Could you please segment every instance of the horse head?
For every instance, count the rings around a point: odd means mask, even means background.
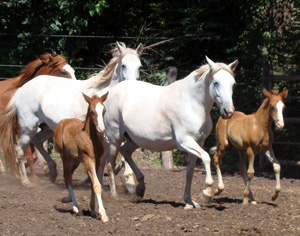
[[[270,92],[263,88],[263,92],[266,98],[269,99],[268,106],[269,111],[269,115],[271,116],[275,123],[275,128],[278,130],[282,129],[284,126],[283,111],[285,107],[285,105],[283,101],[287,96],[288,92],[288,89],[285,89],[283,92],[279,93],[279,90],[273,90]]]
[[[105,130],[104,122],[104,118],[105,108],[104,104],[103,104],[106,99],[108,95],[108,93],[107,93],[103,95],[99,98],[99,97],[95,95],[91,97],[88,96],[83,93],[82,93],[85,100],[89,105],[88,106],[87,118],[89,117],[94,124],[97,130],[100,134],[103,134]]]
[[[221,63],[216,63],[211,60],[207,57],[206,57],[210,70],[208,74],[207,73],[209,84],[209,88],[211,96],[217,104],[219,106],[221,115],[224,118],[231,118],[235,110],[232,99],[232,90],[235,83],[234,75],[233,73],[238,64],[238,59],[228,65]]]
[[[55,76],[68,78],[77,80],[74,73],[74,69],[69,65],[67,60],[64,56],[58,55],[51,55],[47,53],[44,54],[40,55],[39,60],[40,58],[40,65],[37,71],[36,72],[35,76],[41,75],[45,75],[47,74]]]
[[[142,54],[143,50],[143,45],[139,44],[137,48],[135,50],[130,48],[126,48],[126,44],[122,43],[116,42],[117,47],[116,47],[120,55],[120,60],[116,69],[116,72],[119,76],[119,81],[128,80],[136,80],[139,76],[139,70],[141,66],[140,55]]]

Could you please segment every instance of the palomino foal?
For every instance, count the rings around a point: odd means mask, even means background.
[[[96,194],[99,206],[99,212],[101,215],[103,223],[109,220],[102,202],[101,193],[101,186],[97,176],[96,168],[97,170],[100,166],[101,158],[104,150],[103,143],[103,134],[105,129],[104,127],[103,116],[105,109],[103,103],[106,98],[108,93],[107,93],[100,98],[95,95],[91,98],[84,94],[83,95],[84,98],[89,105],[85,120],[83,121],[75,118],[69,119],[64,119],[59,122],[55,130],[54,139],[55,137],[55,149],[60,153],[63,163],[64,175],[65,183],[69,191],[69,195],[61,200],[65,203],[73,202],[73,211],[77,213],[79,212],[79,207],[74,194],[72,186],[72,176],[75,170],[82,161],[84,163],[92,182],[90,206],[92,214],[95,217],[95,194]]]
[[[276,199],[281,189],[280,184],[280,165],[273,152],[272,145],[274,138],[273,132],[271,127],[273,119],[275,122],[275,126],[277,130],[284,128],[284,122],[282,113],[285,106],[282,100],[287,97],[288,91],[287,89],[281,93],[276,89],[269,93],[264,87],[263,92],[266,97],[262,104],[256,112],[250,115],[245,115],[244,113],[235,111],[231,119],[224,119],[220,117],[216,126],[216,131],[217,147],[211,148],[210,153],[214,155],[214,165],[215,165],[218,177],[218,188],[215,192],[215,195],[220,194],[224,188],[220,166],[222,162],[222,159],[230,147],[235,147],[238,151],[240,159],[239,168],[245,184],[243,204],[248,204],[250,199],[252,204],[257,204],[250,189],[250,182],[254,175],[254,158],[257,153],[262,152],[267,156],[269,160],[273,165],[276,181],[276,185],[275,192],[272,196],[272,200]],[[249,166],[246,174],[246,158],[248,158]]]

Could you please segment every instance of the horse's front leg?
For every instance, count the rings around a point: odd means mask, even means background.
[[[202,159],[206,172],[206,176],[205,183],[207,187],[206,188],[203,192],[202,198],[205,203],[209,203],[210,202],[213,195],[212,187],[213,183],[213,179],[212,178],[210,164],[211,160],[209,154],[201,148],[195,140],[191,137],[186,137],[180,141],[177,141],[177,145],[179,150],[185,151],[189,153],[189,161],[187,169],[186,180],[186,184],[184,196],[184,199],[187,204],[185,208],[186,209],[188,209],[194,207],[198,208],[199,204],[193,201],[191,197],[191,184],[193,176],[195,164],[196,164],[197,157]]]
[[[56,164],[54,160],[53,160],[45,149],[44,145],[43,144],[46,140],[50,139],[54,134],[52,130],[46,126],[44,126],[43,129],[36,134],[33,139],[33,143],[34,145],[38,150],[47,162],[49,167],[49,174],[50,174],[49,178],[51,182],[54,182],[57,176]]]
[[[98,179],[96,171],[96,162],[95,157],[91,155],[93,154],[88,155],[84,154],[83,159],[85,165],[92,182],[91,191],[91,197],[90,204],[91,212],[92,216],[95,216],[95,195],[96,195],[98,202],[99,208],[99,212],[101,216],[103,222],[107,222],[109,219],[106,214],[105,208],[104,208],[101,195],[102,190],[101,185]]]
[[[275,156],[274,152],[272,148],[271,148],[264,153],[268,158],[268,159],[273,165],[273,167],[275,174],[276,183],[275,192],[272,196],[272,200],[275,201],[278,196],[279,192],[281,191],[280,178],[280,173],[281,167],[278,161]]]
[[[222,163],[222,160],[225,154],[226,154],[226,150],[225,149],[221,149],[221,147],[218,147],[216,152],[213,158],[214,158],[214,166],[215,166],[218,178],[218,188],[215,190],[214,195],[219,195],[224,189],[224,184],[220,167]]]
[[[253,150],[249,147],[246,152],[246,154],[248,158],[248,162],[247,179],[245,186],[244,195],[243,204],[248,204],[250,199],[252,204],[256,204],[256,202],[253,197],[252,193],[250,189],[250,183],[253,178],[255,172],[254,169],[254,160],[255,156]],[[240,158],[243,159],[239,161],[246,161],[245,158]],[[243,166],[246,166],[245,162]],[[244,176],[244,180],[246,180],[246,179]],[[243,175],[245,176],[245,174]]]

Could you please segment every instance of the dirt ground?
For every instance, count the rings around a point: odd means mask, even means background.
[[[99,217],[91,218],[89,209],[90,185],[84,182],[87,176],[81,169],[75,172],[73,179],[75,194],[82,211],[78,214],[72,213],[72,203],[63,204],[60,200],[68,194],[64,185],[62,165],[59,159],[58,163],[58,177],[55,183],[50,183],[47,174],[43,173],[41,167],[37,166],[37,170],[41,181],[34,186],[29,188],[21,185],[19,180],[14,178],[9,174],[1,175],[0,190],[0,235],[128,235],[263,235],[300,235],[300,180],[292,178],[281,178],[282,190],[277,200],[273,203],[271,196],[275,187],[275,182],[273,174],[256,175],[252,182],[252,190],[257,201],[258,205],[242,205],[243,187],[243,180],[238,174],[230,175],[224,175],[225,189],[221,195],[214,198],[212,203],[206,205],[201,202],[201,192],[204,187],[205,172],[202,167],[198,166],[195,171],[192,188],[192,195],[194,200],[198,201],[201,205],[201,209],[184,210],[183,195],[184,191],[186,167],[178,167],[171,171],[164,170],[152,161],[146,161],[143,157],[138,161],[138,165],[145,176],[146,191],[143,199],[130,195],[124,189],[121,174],[117,176],[118,199],[112,198],[108,188],[103,193],[103,203],[110,221],[104,224]],[[214,187],[218,183],[214,172]],[[109,183],[106,176],[105,183]]]

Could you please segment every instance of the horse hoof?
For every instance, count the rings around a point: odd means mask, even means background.
[[[184,210],[189,210],[195,208],[200,209],[198,208],[202,208],[200,206],[197,202],[193,201],[191,202],[193,203],[187,203],[184,208]]]
[[[102,216],[102,220],[104,223],[109,221],[109,218],[105,215],[106,216]]]
[[[144,185],[143,187],[141,187],[138,185],[136,189],[136,195],[142,198],[144,197],[145,189]]]
[[[73,206],[73,212],[77,214],[79,213],[79,209],[75,206]]]
[[[202,193],[202,200],[205,204],[209,204],[211,202],[212,198],[212,197],[209,196],[204,193]]]
[[[257,205],[257,202],[255,201],[251,201],[252,206],[253,205]]]
[[[136,192],[136,188],[135,185],[127,184],[125,184],[125,187],[128,192],[128,193],[133,194],[137,193]]]

